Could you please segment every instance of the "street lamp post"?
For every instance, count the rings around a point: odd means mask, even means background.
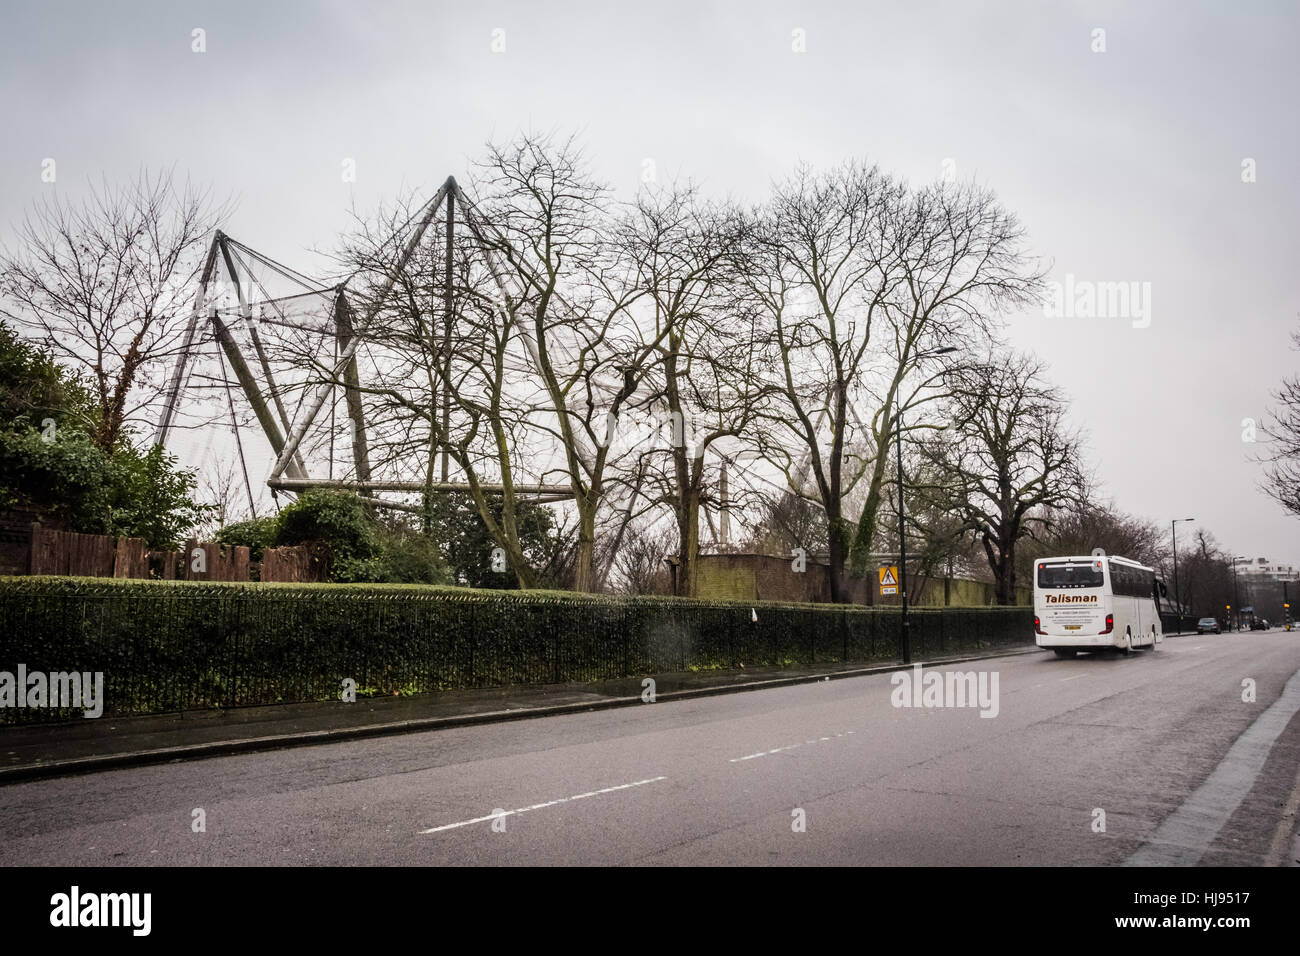
[[[1239,593],[1237,570],[1237,562],[1240,560],[1250,560],[1245,556],[1235,556],[1231,562],[1234,580],[1234,603],[1237,619],[1237,626],[1235,629],[1239,632],[1241,628],[1241,609]]]
[[[905,532],[904,505],[904,477],[901,452],[901,433],[902,429],[900,397],[896,388],[894,398],[897,466],[898,474],[898,511],[900,546],[899,585],[901,600],[901,655],[903,665],[911,664],[910,625],[908,610]],[[955,352],[957,348],[948,346],[917,355],[915,359],[919,362],[922,358]]]
[[[1197,519],[1191,518],[1175,519],[1171,522],[1172,547],[1173,557],[1174,596],[1177,612],[1176,633],[1181,635],[1182,603],[1179,591],[1177,563],[1176,534],[1176,524],[1180,522],[1190,522]]]

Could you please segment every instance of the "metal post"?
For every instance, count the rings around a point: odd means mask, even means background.
[[[250,505],[250,511],[253,518],[257,518],[255,498],[252,489],[238,424],[238,419],[234,406],[229,379],[226,374],[224,360],[221,361],[222,379],[226,394],[236,443]],[[217,358],[222,359],[220,350]]]
[[[442,347],[443,370],[442,419],[443,442],[441,468],[441,481],[447,483],[449,473],[450,376],[451,364],[451,335],[453,320],[453,286],[452,282],[455,192],[450,190],[446,200],[446,217],[445,224],[446,232],[444,286],[444,331]]]
[[[354,354],[352,359],[344,365],[344,395],[351,423],[353,460],[356,478],[361,482],[368,481],[371,476],[364,413],[364,407],[362,403],[358,364]],[[336,348],[348,349],[355,334],[350,303],[344,287],[340,285],[334,301],[335,333]]]
[[[185,376],[185,372],[201,316],[204,312],[207,289],[212,277],[222,233],[217,230],[209,247],[194,304],[168,386],[163,410],[155,436],[155,445],[165,445],[168,432],[173,424]]]
[[[910,626],[908,615],[904,506],[904,481],[901,451],[901,410],[896,392],[895,397],[896,419],[895,423],[898,478],[898,503],[900,550],[899,583],[901,598],[901,631],[902,663],[906,665],[911,663]]]
[[[1232,566],[1234,581],[1234,608],[1236,612],[1237,624],[1235,630],[1240,631],[1241,611],[1236,565],[1238,560],[1234,557],[1232,561]]]
[[[238,298],[240,314],[244,319],[266,383],[267,390],[275,405],[281,423],[286,431],[291,427],[278,391],[270,365],[252,314],[251,305],[245,297],[242,277],[235,266],[233,257],[229,249],[229,237],[218,231],[217,241],[231,281]],[[306,475],[305,465],[300,455],[296,453],[294,458],[299,475]],[[332,436],[331,438],[331,475],[332,473]]]
[[[378,291],[373,304],[369,307],[359,323],[354,324],[352,341],[340,352],[340,363],[346,363],[352,360],[370,323],[397,282],[398,276],[413,256],[423,236],[447,195],[456,184],[450,176],[429,204],[428,210],[412,234],[388,277]],[[278,480],[286,470],[291,457],[297,450],[314,420],[328,398],[334,381],[344,372],[336,365],[328,382],[318,385],[315,394],[305,405],[299,419],[285,440],[283,449],[277,451],[277,459],[269,478]]]
[[[1175,519],[1171,524],[1172,545],[1173,559],[1174,597],[1177,615],[1176,632],[1181,634],[1182,606],[1178,586],[1177,555],[1176,540],[1176,528],[1177,520]]]
[[[299,469],[291,453],[285,456],[285,440],[269,408],[262,398],[255,380],[230,331],[213,306],[210,320],[216,339],[230,364],[274,452],[285,457],[287,471],[291,478],[301,479],[307,477]]]

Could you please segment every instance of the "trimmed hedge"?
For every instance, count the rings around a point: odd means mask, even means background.
[[[800,604],[706,602],[686,599],[595,596],[560,592],[491,591],[411,585],[259,584],[50,578],[0,578],[0,671],[26,664],[28,672],[103,671],[106,685],[105,716],[338,699],[344,677],[357,680],[359,695],[424,693],[453,688],[592,681],[703,669],[844,662],[888,662],[899,658],[900,615],[897,609]],[[913,654],[917,659],[1033,642],[1031,608],[917,609],[910,613]],[[61,715],[47,710],[0,708],[0,724],[48,720]]]

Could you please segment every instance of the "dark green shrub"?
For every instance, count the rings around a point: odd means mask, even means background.
[[[0,508],[22,504],[78,532],[144,538],[152,549],[174,549],[212,510],[195,502],[196,474],[178,468],[177,459],[160,448],[134,443],[125,433],[109,451],[91,440],[101,414],[80,379],[53,361],[48,352],[21,340],[0,321]]]
[[[452,579],[437,542],[428,536],[404,524],[388,524],[381,527],[379,534],[380,546],[386,566],[384,581],[406,584],[451,584]]]
[[[380,557],[376,522],[367,511],[364,503],[352,492],[326,489],[312,489],[305,492],[293,503],[280,512],[274,539],[275,546],[295,545],[310,541],[323,541],[329,546],[335,567],[350,567],[355,562]]]
[[[275,546],[275,540],[278,524],[278,516],[271,515],[228,524],[216,532],[215,540],[221,544],[235,546],[247,546],[250,550],[250,560],[260,561],[265,550]]]

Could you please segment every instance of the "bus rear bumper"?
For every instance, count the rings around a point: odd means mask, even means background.
[[[1050,635],[1036,634],[1036,645],[1043,649],[1054,649],[1058,648],[1073,649],[1124,647],[1123,634],[1112,634],[1103,635],[1080,635],[1072,634]]]

